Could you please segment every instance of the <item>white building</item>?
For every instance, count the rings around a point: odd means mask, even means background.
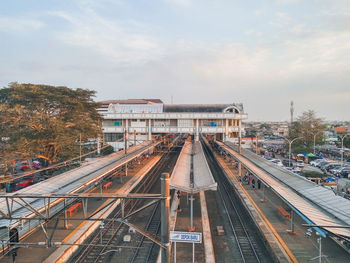
[[[247,114],[243,113],[243,104],[164,104],[160,99],[137,99],[133,100],[113,100],[100,102],[102,107],[97,110],[104,117],[103,125],[104,139],[108,144],[112,145],[115,149],[124,148],[123,138],[126,132],[129,145],[151,139],[153,135],[163,135],[169,133],[192,133],[198,141],[200,133],[215,135],[219,139],[224,140],[236,141],[241,131],[241,124],[242,120],[247,118]]]

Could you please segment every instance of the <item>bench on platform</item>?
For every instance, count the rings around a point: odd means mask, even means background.
[[[77,211],[78,208],[81,207],[81,202],[76,202],[78,203],[73,204],[71,207],[66,210],[67,214],[69,213],[70,218],[72,214],[72,212]]]
[[[283,216],[289,219],[291,219],[291,217],[290,213],[285,210],[282,206],[277,206],[276,208],[279,213]]]
[[[103,184],[103,189],[108,189],[112,184],[112,182],[110,182],[106,183],[104,186]]]

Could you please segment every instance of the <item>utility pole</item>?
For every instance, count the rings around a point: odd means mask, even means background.
[[[161,248],[161,262],[164,263],[170,263],[170,249],[169,234],[170,230],[169,225],[170,203],[170,190],[169,186],[170,182],[170,177],[169,173],[162,173],[161,178],[161,194],[163,198],[161,201],[161,242],[166,246],[165,248]]]
[[[82,148],[81,143],[82,139],[81,136],[81,132],[80,135],[80,144],[79,142],[80,150],[80,163],[82,160]]]
[[[340,136],[341,140],[341,167],[345,166],[344,165],[344,159],[343,161],[344,157],[343,159],[344,151],[344,141],[345,137],[349,135],[350,134],[346,134],[342,136]]]
[[[294,103],[292,100],[290,106],[291,121],[291,126],[293,123],[294,109]]]
[[[299,137],[295,138],[291,140],[290,140],[286,138],[283,138],[288,141],[289,145],[289,163],[288,161],[289,165],[288,165],[290,168],[291,164],[291,146],[292,144],[295,140],[303,138],[304,137]]]
[[[127,130],[125,128],[124,135],[124,144],[125,154],[127,154],[128,140],[127,136],[128,136]]]
[[[319,131],[315,133],[311,133],[313,134],[313,152],[315,155],[316,150],[315,152],[316,138],[316,137],[320,132],[324,132],[323,131]]]

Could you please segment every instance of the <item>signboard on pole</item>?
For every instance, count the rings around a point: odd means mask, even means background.
[[[202,243],[202,233],[198,232],[186,232],[174,231],[170,231],[170,241],[174,242],[193,243]]]

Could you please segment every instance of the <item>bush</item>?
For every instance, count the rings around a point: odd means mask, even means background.
[[[106,146],[108,147],[102,149],[101,151],[101,155],[106,155],[110,154],[114,152],[114,148],[113,147],[109,145],[110,146]]]
[[[323,173],[315,171],[301,171],[301,175],[305,177],[319,178],[326,177],[327,177],[327,175]]]

